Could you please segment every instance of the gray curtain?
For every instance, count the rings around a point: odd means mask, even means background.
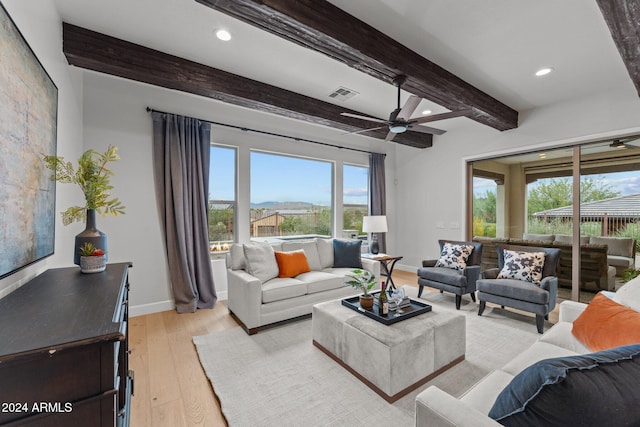
[[[370,192],[369,215],[386,215],[386,205],[385,162],[385,154],[375,153],[369,153],[369,188]],[[386,253],[386,233],[378,233],[378,239],[380,252]]]
[[[210,124],[191,118],[152,111],[153,125],[153,157],[156,192],[168,263],[169,277],[176,308],[179,313],[194,312],[198,308],[213,308],[217,300],[211,267],[208,236],[208,192],[210,145]]]

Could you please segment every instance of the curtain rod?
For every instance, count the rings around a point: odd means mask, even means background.
[[[195,118],[198,120],[215,125],[227,127],[239,130],[257,133],[272,136],[280,137],[288,139],[316,144],[335,148],[344,150],[348,150],[358,152],[369,154],[375,154],[372,152],[364,150],[336,145],[328,143],[311,140],[303,138],[297,137],[255,129],[222,123],[209,120]],[[153,109],[150,107],[146,107],[146,112],[155,112],[165,114],[175,114]],[[377,154],[382,154],[386,157],[386,153],[374,153]]]

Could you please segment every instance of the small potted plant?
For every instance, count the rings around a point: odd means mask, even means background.
[[[81,272],[86,273],[96,273],[104,271],[106,268],[106,256],[104,250],[97,248],[90,242],[86,242],[79,248],[80,256],[80,264]]]
[[[345,284],[349,285],[356,289],[360,290],[364,293],[359,298],[359,302],[361,307],[366,310],[372,310],[374,303],[374,297],[368,293],[377,283],[376,277],[370,271],[359,269],[355,269],[352,273],[347,275],[348,280],[345,281]]]

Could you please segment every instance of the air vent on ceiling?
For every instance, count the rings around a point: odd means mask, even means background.
[[[330,92],[329,97],[343,101],[345,101],[350,98],[351,98],[359,93],[355,91],[341,86],[342,87],[339,87],[331,93]]]

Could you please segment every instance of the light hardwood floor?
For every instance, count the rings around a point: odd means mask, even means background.
[[[192,336],[208,334],[238,326],[228,313],[225,300],[217,304],[213,310],[202,310],[189,314],[178,314],[174,311],[169,311],[130,318],[129,327],[130,351],[130,367],[135,373],[135,394],[132,399],[131,420],[131,427],[147,427],[216,426],[227,426],[226,422],[221,412],[219,403],[209,382],[201,366],[192,340]],[[418,286],[416,273],[395,270],[393,276],[396,286],[407,285]],[[550,317],[552,322],[557,322],[557,307]],[[229,349],[229,357],[233,357],[233,349]]]

